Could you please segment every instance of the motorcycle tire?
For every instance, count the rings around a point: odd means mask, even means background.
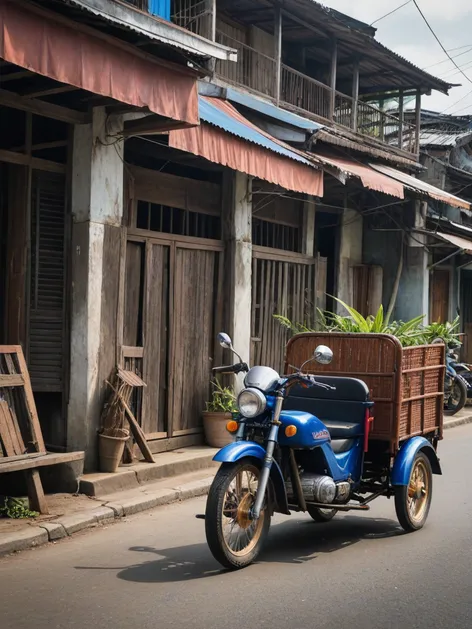
[[[318,523],[326,523],[331,521],[338,512],[337,510],[333,509],[323,509],[312,506],[307,503],[307,511],[314,521]]]
[[[395,486],[395,507],[398,520],[403,529],[407,532],[413,532],[421,529],[425,525],[429,512],[432,498],[433,478],[431,464],[426,454],[419,452],[416,456],[413,464],[408,486]],[[419,491],[420,493],[416,495],[411,495]]]
[[[455,377],[452,386],[452,391],[450,396],[446,403],[446,411],[448,415],[454,415],[461,410],[465,406],[467,399],[468,392],[466,385],[461,378]]]
[[[214,557],[223,567],[233,570],[241,569],[253,563],[259,555],[266,540],[270,527],[271,513],[267,502],[261,512],[259,519],[255,523],[250,521],[247,515],[250,506],[248,501],[242,506],[248,494],[253,495],[251,491],[247,492],[236,506],[231,510],[227,507],[230,503],[226,497],[229,491],[233,502],[235,493],[230,491],[231,483],[239,476],[240,493],[243,493],[242,482],[242,472],[250,473],[260,478],[261,470],[250,460],[244,459],[235,463],[223,465],[217,473],[210,489],[207,501],[205,517],[205,527],[207,543]],[[233,513],[233,522],[244,531],[243,540],[250,535],[245,533],[254,526],[254,534],[246,548],[238,550],[233,548],[225,537],[224,527],[225,519],[230,520],[229,513]],[[231,537],[233,528],[228,536]]]

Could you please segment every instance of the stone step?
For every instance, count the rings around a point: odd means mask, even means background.
[[[154,455],[156,463],[149,463],[141,462],[127,466],[121,466],[116,473],[98,473],[84,474],[80,480],[79,493],[95,497],[133,489],[159,480],[199,471],[206,469],[211,469],[218,465],[211,460],[218,450],[204,446],[196,446]]]

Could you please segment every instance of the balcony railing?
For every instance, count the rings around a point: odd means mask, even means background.
[[[328,119],[329,115],[331,99],[331,91],[329,87],[287,66],[282,65],[281,80],[281,101],[297,108],[317,115],[324,118]]]
[[[206,0],[173,0],[172,5],[172,11],[171,18],[172,22],[192,32],[208,39],[211,39],[212,27],[212,15],[211,4]]]
[[[237,50],[238,54],[238,63],[222,61],[217,62],[215,71],[217,76],[234,85],[240,85],[244,86],[252,91],[269,97],[276,98],[276,63],[274,59],[269,56],[262,53],[232,37],[217,30],[216,37],[217,42]]]
[[[401,125],[398,118],[361,100],[355,102],[353,98],[336,91],[334,98],[330,87],[286,65],[281,64],[281,79],[279,100],[277,97],[276,72],[276,60],[225,34],[217,31],[217,41],[238,50],[238,63],[218,62],[216,68],[217,76],[230,84],[243,86],[256,93],[268,96],[284,105],[327,120],[332,120],[337,124],[361,134],[411,153],[415,152],[416,128],[404,121]],[[398,142],[401,134],[402,141]]]

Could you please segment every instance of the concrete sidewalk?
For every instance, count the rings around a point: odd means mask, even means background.
[[[32,520],[14,520],[0,519],[0,556],[58,541],[84,530],[111,524],[127,516],[160,506],[207,494],[217,468],[209,468],[140,485],[132,489],[106,495],[90,497],[82,495],[64,495],[48,496],[51,515]],[[445,420],[444,427],[450,429],[462,425],[472,423],[472,409],[465,409],[453,417]]]

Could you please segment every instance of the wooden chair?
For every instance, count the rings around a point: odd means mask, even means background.
[[[0,473],[25,472],[27,481],[27,487],[30,509],[45,514],[49,513],[38,468],[76,461],[83,460],[85,452],[55,453],[48,453],[45,447],[34,400],[28,371],[21,346],[0,346]]]

